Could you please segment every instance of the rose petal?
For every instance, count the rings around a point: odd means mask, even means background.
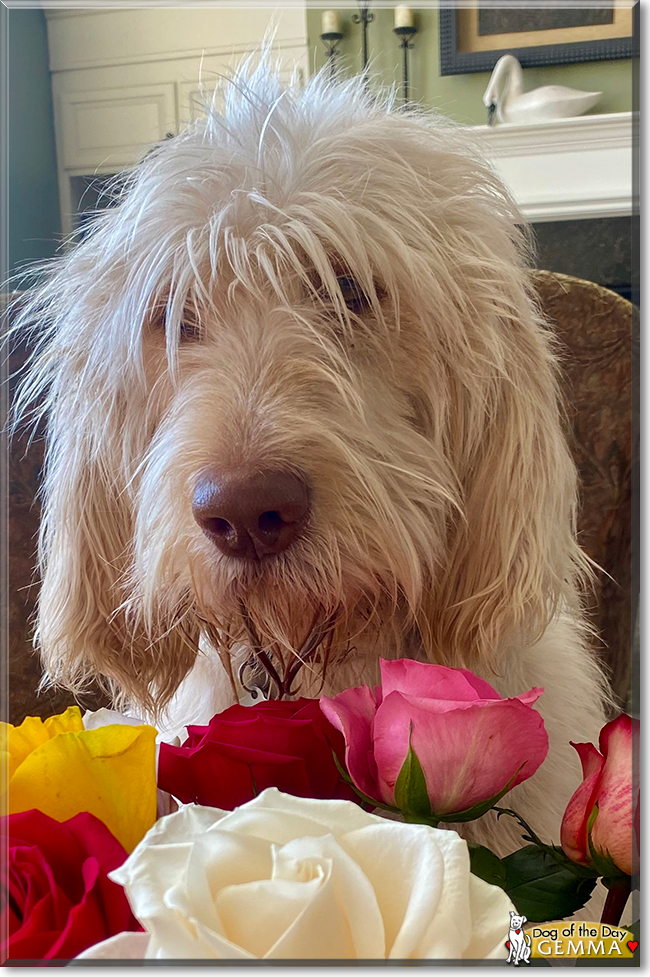
[[[605,759],[591,743],[571,743],[570,744],[577,752],[581,763],[583,776],[585,779],[601,771]]]
[[[562,820],[560,838],[562,847],[567,857],[580,864],[590,864],[590,858],[587,841],[587,821],[597,795],[600,777],[605,760],[592,744],[586,743],[572,744],[580,758],[584,779],[569,801]]]
[[[290,792],[292,787],[306,795],[310,794],[310,785],[302,758],[277,756],[248,748],[211,743],[185,755],[182,748],[165,748],[165,744],[161,745],[159,765],[159,785],[184,803],[201,803],[230,810],[249,800],[272,782],[272,786],[281,785]]]
[[[83,726],[85,730],[98,729],[106,726],[121,725],[141,726],[147,724],[143,719],[127,715],[115,710],[104,708],[95,711],[87,710],[83,716]]]
[[[403,659],[391,661],[381,659],[380,663],[383,698],[395,691],[424,699],[441,700],[448,700],[456,702],[483,700],[499,700],[501,697],[491,685],[471,672],[461,668],[453,669],[449,667]]]
[[[528,691],[520,694],[514,697],[519,701],[526,705],[532,705],[537,701],[544,692],[544,687],[533,687]]]
[[[180,748],[162,744],[160,754],[159,785],[185,803],[193,802],[231,809],[251,799],[266,787],[275,786],[290,794],[320,797],[346,796],[355,799],[353,792],[342,780],[333,758],[333,749],[342,760],[345,750],[343,736],[324,717],[318,700],[302,698],[294,701],[263,702],[251,707],[234,706],[213,718],[207,727],[188,727],[188,738]]]
[[[374,823],[375,816],[364,811],[357,805],[352,805],[336,800],[324,800],[289,796],[274,788],[270,788],[244,806],[226,814],[219,826],[224,830],[242,831],[283,844],[302,834],[319,836],[334,831],[348,831]]]
[[[470,875],[468,918],[472,921],[471,937],[463,952],[463,960],[497,959],[504,960],[504,940],[501,932],[502,920],[510,911],[510,899],[503,890],[488,883],[474,875]]]
[[[71,957],[93,943],[117,931],[139,928],[122,889],[108,879],[106,873],[120,865],[126,859],[126,851],[98,818],[83,812],[61,824],[39,811],[33,810],[4,817],[2,827],[9,840],[9,876],[13,882],[11,890],[21,917],[8,942],[2,946],[3,955],[13,959],[59,959]]]
[[[155,749],[156,730],[149,726],[115,725],[87,731],[61,733],[40,745],[26,757],[14,774],[9,788],[9,813],[19,812],[36,808],[59,821],[65,821],[80,812],[89,812],[101,819],[129,852],[155,820],[156,810]]]
[[[320,698],[320,707],[331,724],[342,733],[345,740],[345,757],[347,770],[354,783],[361,791],[374,799],[378,799],[376,768],[372,752],[372,727],[377,707],[370,689],[366,686],[351,688],[332,698],[324,697]]]
[[[516,699],[483,701],[474,705],[440,713],[416,706],[395,691],[385,698],[374,719],[374,750],[382,799],[394,804],[394,786],[408,751],[409,728],[412,723],[411,744],[422,766],[433,811],[439,816],[463,811],[503,790],[512,778],[514,786],[531,776],[543,761],[548,751],[548,738],[540,714]]]
[[[32,751],[44,744],[60,733],[84,730],[80,709],[72,705],[61,714],[49,717],[44,720],[38,717],[28,717],[17,727],[7,723],[0,723],[0,749],[3,754],[3,769],[8,772],[2,779],[2,792],[5,783],[9,783],[15,772]]]
[[[350,958],[352,950],[348,929],[327,876],[310,878],[305,880],[265,879],[221,889],[215,901],[215,908],[224,923],[228,940],[236,946],[245,947],[253,958],[307,959],[316,958]],[[324,915],[330,924],[324,933],[322,922]]]
[[[446,865],[446,856],[455,857],[452,853],[457,843],[463,859],[467,857],[466,844],[453,832],[448,832],[449,840],[431,832],[426,826],[414,826],[412,831],[404,833],[400,823],[383,819],[379,823],[347,833],[345,843],[371,884],[378,902],[385,929],[386,957],[394,959],[407,959],[419,956],[432,918],[442,910],[444,915],[444,880]],[[390,853],[392,857],[377,858],[378,851]],[[443,845],[445,857],[440,853]],[[463,861],[463,867],[467,872],[467,865]]]
[[[632,749],[634,722],[628,715],[622,715],[602,729],[600,737],[600,744],[604,759],[596,800],[598,807],[598,814],[592,828],[592,844],[596,850],[608,855],[619,869],[630,876],[635,869],[633,825]]]
[[[146,959],[151,936],[145,932],[134,933],[130,932],[123,932],[109,938],[88,948],[88,949],[77,955],[76,959],[99,960],[105,959],[128,960]]]

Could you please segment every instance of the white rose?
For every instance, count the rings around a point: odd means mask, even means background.
[[[134,912],[148,934],[124,934],[84,952],[81,958],[214,959],[476,959],[503,957],[512,903],[504,892],[470,874],[467,844],[455,832],[388,820],[367,813],[350,801],[306,799],[288,796],[272,787],[231,813],[191,804],[157,822],[122,866],[109,876],[124,886]]]

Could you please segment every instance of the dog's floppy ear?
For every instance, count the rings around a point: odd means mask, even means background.
[[[435,573],[424,610],[423,635],[433,657],[457,665],[495,664],[498,651],[509,639],[524,647],[539,639],[560,604],[575,605],[578,578],[589,573],[587,560],[574,540],[577,476],[562,430],[552,338],[527,291],[525,273],[506,257],[494,261],[489,289],[479,275],[468,285],[475,309],[471,342],[481,350],[474,363],[449,365],[451,398],[448,441],[462,494],[461,512],[449,519],[445,564]]]
[[[118,432],[102,438],[101,448],[70,405],[67,413],[64,397],[51,418],[40,551],[43,576],[38,609],[37,643],[49,681],[80,691],[92,676],[113,693],[120,689],[121,697],[153,711],[168,699],[194,660],[198,636],[189,632],[187,624],[170,628],[160,635],[149,634],[138,617],[128,611],[125,601],[133,535],[132,512],[128,487],[116,481],[121,459],[105,457],[104,451],[119,453],[123,446]]]
[[[165,704],[195,660],[199,629],[190,613],[181,620],[146,624],[129,602],[129,573],[132,561],[134,478],[152,433],[148,409],[148,386],[137,358],[137,343],[123,326],[136,320],[137,309],[130,314],[110,298],[129,294],[122,281],[126,276],[108,262],[106,241],[95,247],[92,238],[55,265],[49,279],[29,297],[16,321],[16,333],[34,335],[35,350],[14,407],[15,424],[35,416],[47,422],[47,439],[39,552],[42,581],[38,607],[36,638],[48,681],[81,692],[93,678],[119,698],[153,711]],[[109,288],[111,278],[121,281],[121,287]]]

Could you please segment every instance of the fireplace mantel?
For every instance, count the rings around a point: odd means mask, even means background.
[[[628,216],[637,210],[633,180],[633,146],[638,146],[638,117],[636,113],[627,112],[602,115],[589,115],[563,120],[524,125],[502,124],[493,127],[481,126],[472,129],[498,173],[511,190],[525,217],[533,222]]]

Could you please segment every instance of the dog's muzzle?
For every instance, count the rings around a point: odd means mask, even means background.
[[[247,475],[226,475],[215,470],[203,472],[196,485],[192,505],[194,518],[203,531],[224,555],[251,560],[257,560],[283,552],[300,536],[306,525],[310,514],[309,489],[305,478],[297,474],[278,471],[260,472]]]

